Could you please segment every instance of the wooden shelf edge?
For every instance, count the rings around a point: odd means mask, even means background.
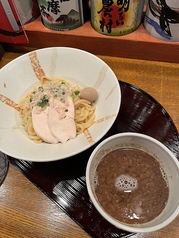
[[[54,31],[47,28],[42,24],[40,16],[34,21],[24,26],[27,35],[29,40],[28,46],[36,48],[52,47],[61,46],[73,47],[88,51],[94,54],[128,58],[140,59],[145,60],[161,61],[175,63],[179,63],[179,42],[169,42],[160,40],[155,38],[148,33],[144,28],[142,22],[138,29],[132,33],[124,36],[106,36],[99,33],[94,30],[91,25],[89,21],[82,26],[76,29],[64,32],[65,31]]]

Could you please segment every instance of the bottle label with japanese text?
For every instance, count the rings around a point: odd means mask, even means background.
[[[38,2],[42,19],[43,24],[49,29],[62,31],[71,30],[76,28],[84,24],[83,7],[83,1],[81,0],[38,0]]]
[[[141,21],[143,10],[145,0],[92,0],[91,3],[91,23],[94,29],[98,32],[107,35],[116,36],[129,34],[138,28],[141,22]]]
[[[148,33],[153,36],[157,38],[162,40],[174,42],[178,42],[179,40],[179,0],[149,0],[148,3],[146,13],[144,19],[144,26]]]

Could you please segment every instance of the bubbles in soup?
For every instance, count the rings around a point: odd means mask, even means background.
[[[122,222],[129,224],[140,224],[148,222],[157,217],[163,210],[168,200],[169,192],[167,177],[159,162],[151,155],[141,150],[133,148],[120,148],[108,153],[101,161],[96,169],[95,184],[95,192],[99,202],[105,211],[114,218]]]

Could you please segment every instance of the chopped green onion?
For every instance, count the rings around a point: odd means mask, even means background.
[[[75,96],[76,95],[79,95],[80,91],[78,90],[74,91]]]
[[[39,92],[43,92],[44,90],[43,86],[40,86],[38,89]]]
[[[55,93],[54,98],[57,98],[58,95],[56,94]]]
[[[30,103],[32,102],[32,98],[29,99]]]
[[[45,109],[49,101],[47,95],[44,95],[41,100],[38,104],[38,106],[39,106],[43,109]]]

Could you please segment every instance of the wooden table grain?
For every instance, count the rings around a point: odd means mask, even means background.
[[[78,238],[89,238],[90,236],[70,218],[55,204],[24,176],[23,174],[12,165],[10,165],[9,170],[4,182],[0,188],[0,237],[5,238]],[[113,69],[119,80],[121,80],[132,84],[144,90],[152,96],[166,109],[179,130],[179,64],[138,60],[133,60],[125,58],[121,58],[105,56],[98,56],[102,59]],[[155,232],[138,234],[132,235],[131,238],[179,238],[179,215],[173,222],[163,229]],[[9,62],[19,56],[29,51],[29,48],[21,48],[20,50],[8,51],[6,52],[0,62],[0,69]]]

